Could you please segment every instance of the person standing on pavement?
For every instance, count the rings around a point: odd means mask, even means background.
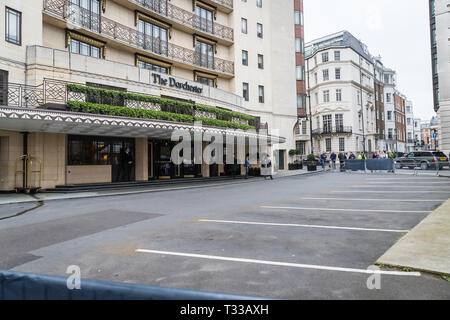
[[[327,159],[327,156],[325,152],[324,152],[320,155],[321,165],[323,170],[325,170],[325,163]]]
[[[127,181],[131,181],[132,176],[131,176],[134,163],[134,160],[129,147],[126,147],[125,151],[122,154],[121,160],[122,174],[122,180]]]
[[[245,159],[244,165],[245,169],[245,179],[248,179],[249,171],[250,167],[249,156],[247,155]]]
[[[332,163],[332,169],[335,170],[336,168],[336,159],[337,157],[335,153],[333,151],[330,156],[330,159]]]
[[[348,158],[350,160],[355,160],[356,158],[356,157],[351,151],[350,154]]]

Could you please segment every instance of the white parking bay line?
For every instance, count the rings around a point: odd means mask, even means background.
[[[351,198],[315,198],[307,197],[309,198],[303,197],[305,198],[300,198],[300,200],[322,200],[343,201],[380,201],[387,202],[385,201],[406,202],[442,202],[447,201],[447,199],[441,200],[443,199],[429,199],[425,200],[415,199],[388,199],[384,198],[380,199],[371,199]]]
[[[348,268],[325,266],[318,265],[302,264],[283,262],[265,260],[261,260],[229,257],[208,255],[195,254],[175,252],[151,250],[143,249],[136,249],[135,252],[142,253],[147,253],[152,254],[176,256],[211,260],[224,261],[247,263],[266,265],[288,267],[310,269],[346,272],[366,274],[396,275],[401,276],[421,276],[420,272],[412,272],[390,271],[374,270],[362,269]]]
[[[402,233],[406,233],[410,230],[402,230],[384,229],[362,228],[350,227],[328,226],[315,225],[295,224],[271,223],[256,222],[236,221],[216,220],[202,219],[197,220],[200,222],[221,223],[226,224],[233,224],[254,225],[269,226],[292,227],[313,228],[326,229],[349,230],[364,231],[387,232]]]
[[[450,191],[434,191],[414,190],[403,191],[391,190],[387,190],[383,191],[375,190],[367,190],[349,191],[345,190],[345,191],[334,190],[329,192],[334,193],[359,193],[357,194],[366,193],[414,193],[433,193],[446,194],[450,194]]]
[[[352,209],[330,208],[313,208],[297,207],[265,206],[260,206],[260,208],[267,209],[274,209],[295,210],[306,210],[327,211],[342,211],[349,212],[347,211],[356,212],[379,212],[400,213],[429,213],[432,211],[423,211],[401,210],[391,210],[369,209]]]

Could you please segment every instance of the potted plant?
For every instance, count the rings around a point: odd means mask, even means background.
[[[289,151],[289,155],[292,157],[296,155],[296,150],[292,149]]]
[[[317,171],[317,165],[316,158],[314,154],[309,154],[307,158],[307,170],[310,171]]]

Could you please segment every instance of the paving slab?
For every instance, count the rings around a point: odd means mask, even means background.
[[[412,269],[442,274],[450,275],[450,198],[401,239],[377,260],[377,263],[393,266],[402,267],[408,267]]]

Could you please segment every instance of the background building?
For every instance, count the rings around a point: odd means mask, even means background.
[[[308,70],[309,86],[309,94],[311,98],[313,140],[316,153],[323,152],[360,152],[364,150],[370,152],[375,151],[377,138],[376,127],[375,97],[374,86],[374,71],[372,59],[365,44],[358,40],[346,30],[312,41],[306,45],[306,55]]]
[[[415,150],[416,142],[415,143],[414,130],[414,121],[413,104],[411,101],[407,100],[405,104],[405,108],[406,112],[405,114],[406,118],[406,152],[410,152]]]
[[[150,178],[174,178],[201,175],[206,177],[228,173],[224,166],[176,167],[168,164],[172,145],[167,142],[173,129],[181,129],[193,132],[193,119],[202,119],[207,132],[226,132],[236,128],[254,127],[258,130],[268,128],[270,135],[284,137],[271,140],[271,150],[276,168],[287,169],[288,160],[287,151],[295,147],[294,132],[298,117],[297,92],[296,67],[301,62],[296,55],[296,32],[303,23],[302,3],[294,0],[288,5],[279,1],[181,0],[144,1],[140,0],[46,0],[26,1],[0,0],[0,20],[5,36],[0,37],[0,115],[0,190],[14,188],[14,163],[25,151],[43,159],[43,187],[48,188],[63,184],[110,182],[117,180],[117,162],[121,150],[129,146],[136,160],[133,169],[133,180],[145,181]],[[98,109],[86,107],[91,102],[127,108],[128,117],[119,117],[109,114],[94,114]],[[143,120],[133,116],[141,110],[158,115],[159,119]],[[78,109],[69,106],[68,100],[77,102]],[[115,94],[109,95],[100,89],[114,90]],[[141,94],[128,96],[122,92]]]
[[[450,153],[450,57],[450,10],[448,0],[429,0],[430,16],[431,50],[432,68],[434,100],[434,109],[438,114],[440,122],[439,126],[442,140],[440,149],[446,153]]]

